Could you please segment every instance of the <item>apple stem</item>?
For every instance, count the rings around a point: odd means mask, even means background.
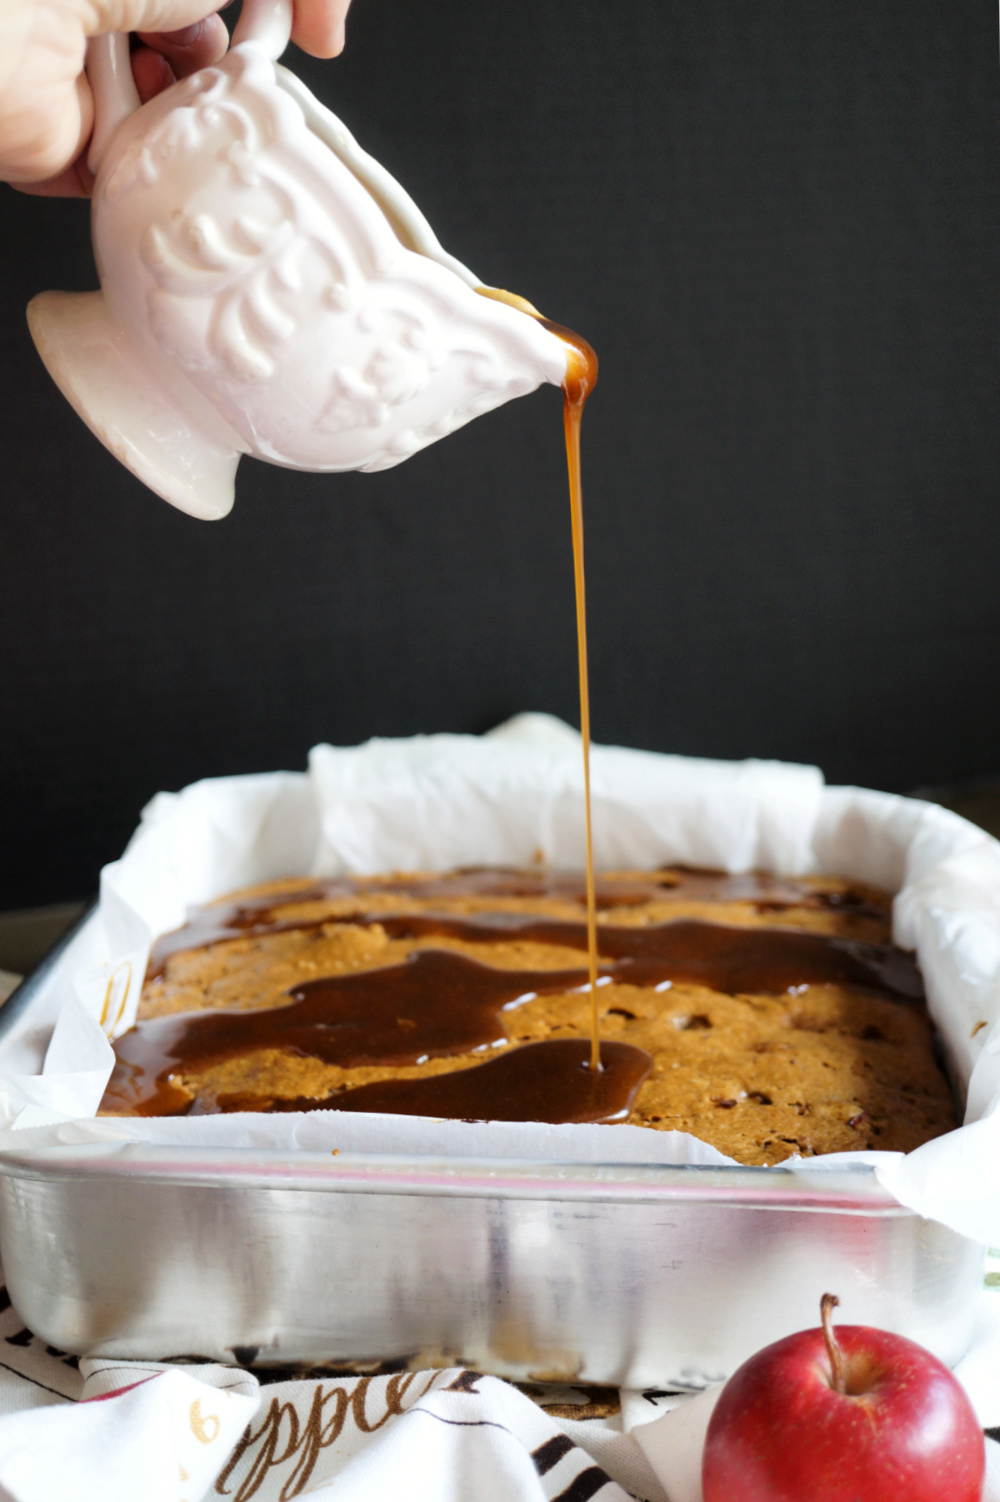
[[[823,1293],[821,1300],[821,1319],[824,1340],[830,1363],[833,1390],[841,1394],[846,1394],[846,1385],[843,1353],[835,1335],[832,1317],[834,1309],[839,1306],[839,1299],[835,1294]]]

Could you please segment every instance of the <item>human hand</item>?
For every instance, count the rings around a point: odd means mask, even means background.
[[[0,0],[0,179],[31,193],[88,197],[94,180],[86,165],[86,150],[93,126],[93,102],[84,67],[87,39],[112,30],[133,32],[137,43],[131,55],[134,78],[143,103],[180,78],[221,59],[228,47],[228,33],[211,0]],[[342,50],[349,0],[294,0],[293,41],[316,57],[333,57]]]

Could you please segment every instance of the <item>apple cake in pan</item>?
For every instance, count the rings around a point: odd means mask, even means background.
[[[475,868],[462,871],[280,881],[236,892],[193,912],[184,928],[161,937],[153,948],[136,1026],[115,1042],[117,1059],[101,1114],[156,1115],[331,1109],[474,1119],[616,1122],[691,1133],[744,1165],[776,1164],[789,1157],[871,1148],[907,1151],[957,1125],[952,1093],[938,1060],[915,959],[891,944],[890,897],[841,878],[784,878],[671,869],[606,872],[597,880],[601,1071],[589,1069],[590,1011],[583,875],[531,869]]]

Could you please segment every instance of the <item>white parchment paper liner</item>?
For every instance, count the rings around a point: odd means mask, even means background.
[[[448,1122],[337,1112],[149,1120],[93,1119],[112,1060],[107,1038],[131,1023],[151,938],[183,923],[188,908],[241,886],[281,876],[446,868],[473,863],[525,864],[540,857],[557,866],[580,867],[583,844],[582,772],[577,734],[549,717],[530,715],[482,738],[442,735],[370,742],[358,748],[315,747],[308,772],[213,779],[153,799],[123,857],[103,870],[99,908],[40,986],[35,1001],[0,1045],[0,1151],[69,1142],[121,1142],[535,1158],[554,1161],[724,1164],[732,1160],[688,1135],[623,1127]],[[915,800],[851,788],[826,788],[815,768],[760,761],[725,763],[596,746],[593,755],[595,854],[599,867],[647,867],[677,862],[738,872],[758,868],[786,874],[834,873],[897,890],[894,915],[896,941],[918,952],[931,1010],[968,1103],[964,1126],[910,1153],[837,1154],[801,1162],[810,1173],[866,1162],[900,1202],[979,1241],[1000,1244],[1000,844],[953,813]]]

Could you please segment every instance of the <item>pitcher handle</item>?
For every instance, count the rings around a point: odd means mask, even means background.
[[[96,176],[111,139],[122,122],[140,107],[141,103],[132,74],[128,33],[106,33],[89,40],[86,55],[86,71],[94,99],[94,127],[88,155],[88,167]],[[242,10],[233,35],[233,45],[250,42],[275,62],[281,55],[289,43],[292,24],[292,0],[243,0]]]
[[[277,61],[284,51],[290,39],[293,17],[292,0],[243,0],[241,13],[233,34],[232,42],[234,47],[250,41],[273,61]]]
[[[115,32],[93,37],[88,42],[86,56],[86,71],[94,101],[94,127],[87,159],[89,168],[96,176],[110,141],[121,123],[140,107],[140,98],[132,75],[128,34]]]

